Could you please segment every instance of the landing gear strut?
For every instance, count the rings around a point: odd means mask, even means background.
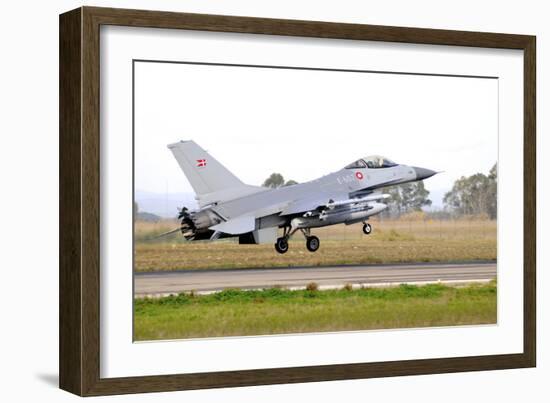
[[[367,235],[371,234],[372,230],[372,226],[368,223],[364,223],[363,228],[363,233]]]

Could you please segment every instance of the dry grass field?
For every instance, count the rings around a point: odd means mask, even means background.
[[[176,270],[210,268],[234,268],[292,266],[308,266],[377,263],[418,262],[438,262],[488,260],[496,260],[497,250],[496,221],[477,219],[445,220],[428,220],[411,217],[399,220],[377,219],[369,220],[374,229],[371,235],[364,235],[361,230],[362,224],[348,226],[342,225],[313,229],[312,233],[321,239],[321,247],[317,252],[311,253],[306,249],[304,237],[299,232],[291,239],[289,252],[283,255],[278,254],[271,245],[238,245],[235,239],[212,242],[186,242],[179,233],[157,240],[149,240],[156,235],[178,227],[177,221],[164,220],[157,223],[135,222],[135,271]]]

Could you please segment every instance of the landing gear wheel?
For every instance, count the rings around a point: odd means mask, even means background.
[[[285,237],[281,237],[276,239],[275,248],[277,252],[283,254],[287,252],[289,247],[287,239]]]
[[[311,252],[314,252],[318,250],[320,245],[320,241],[318,237],[314,236],[310,236],[306,238],[306,245],[307,249]]]
[[[363,226],[363,233],[367,235],[371,234],[372,230],[372,226],[370,224],[366,223]]]

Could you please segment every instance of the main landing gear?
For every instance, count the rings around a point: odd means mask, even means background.
[[[363,228],[363,233],[366,235],[370,235],[372,231],[372,226],[368,223],[364,223]]]
[[[283,254],[287,252],[289,248],[288,239],[299,229],[292,229],[289,227],[284,227],[284,235],[276,239],[275,248],[277,252]],[[311,235],[309,228],[304,228],[299,230],[305,235],[306,241],[306,247],[310,252],[314,252],[318,250],[320,245],[320,241],[318,237]]]
[[[318,237],[314,236],[308,236],[306,239],[306,247],[310,252],[314,252],[318,250],[320,245],[320,241]]]
[[[285,237],[281,237],[276,239],[275,248],[277,252],[283,254],[287,252],[289,247],[287,238]]]

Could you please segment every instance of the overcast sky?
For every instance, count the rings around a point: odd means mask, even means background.
[[[314,71],[190,65],[138,62],[135,67],[135,190],[162,193],[193,192],[166,145],[179,140],[193,139],[247,184],[260,185],[272,172],[281,172],[285,178],[303,182],[339,169],[358,158],[372,154],[381,154],[397,162],[445,172],[429,179],[425,182],[437,206],[443,193],[451,188],[455,178],[480,172],[487,173],[497,159],[498,119],[498,81],[494,79],[419,76],[388,74]]]

